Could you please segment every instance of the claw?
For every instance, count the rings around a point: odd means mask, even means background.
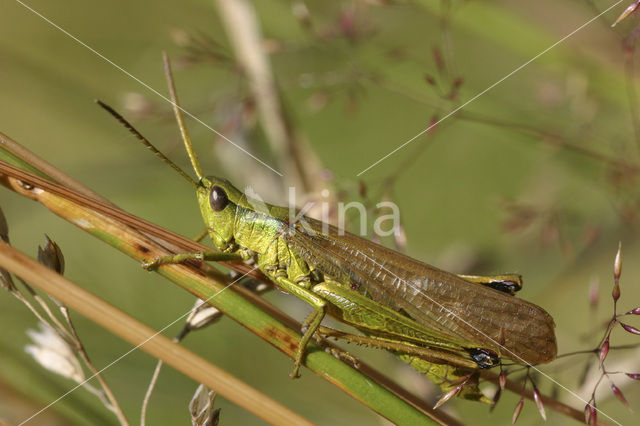
[[[155,260],[149,261],[145,260],[141,261],[141,264],[142,268],[148,271],[151,271],[157,268],[158,266],[158,259],[156,258]]]
[[[299,371],[300,369],[300,365],[295,365],[294,369],[293,370],[289,375],[290,378],[292,379],[296,379],[300,377]]]

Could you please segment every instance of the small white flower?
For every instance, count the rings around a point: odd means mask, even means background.
[[[44,323],[40,323],[40,330],[27,329],[27,333],[35,344],[25,346],[25,351],[31,355],[35,360],[45,368],[55,373],[72,380],[78,383],[84,380],[85,376],[81,366],[72,349],[51,327]]]

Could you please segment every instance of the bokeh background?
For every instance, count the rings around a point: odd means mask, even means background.
[[[556,318],[559,353],[595,348],[611,313],[612,266],[619,240],[624,248],[621,311],[640,305],[639,226],[640,123],[635,65],[636,15],[613,28],[609,27],[630,1],[614,8],[361,176],[361,171],[611,6],[613,0],[532,2],[433,0],[409,1],[252,1],[262,40],[295,143],[302,151],[292,157],[274,147],[215,0],[135,2],[51,1],[33,0],[24,3],[158,91],[167,95],[161,64],[162,49],[172,56],[183,107],[278,170],[297,164],[314,175],[302,192],[317,198],[316,190],[329,187],[333,200],[375,202],[392,199],[401,208],[402,234],[385,242],[438,267],[465,273],[521,273],[526,283],[519,296],[543,306]],[[136,143],[132,137],[92,102],[96,97],[119,108],[144,134],[179,164],[188,167],[168,103],[19,3],[5,1],[0,16],[0,130],[126,210],[190,237],[203,227],[190,186]],[[67,262],[67,277],[157,329],[162,327],[191,307],[193,298],[33,203],[3,189],[0,196],[14,246],[34,256],[46,233],[61,246]],[[296,382],[287,378],[293,362],[236,324],[226,319],[188,338],[185,345],[314,421],[323,424],[384,424],[379,417],[307,370]],[[26,330],[38,326],[35,318],[18,301],[3,293],[0,298],[0,419],[18,423],[74,385],[44,370],[25,353]],[[187,121],[205,170],[232,178],[239,186],[252,185],[267,201],[283,200],[285,182],[194,120]],[[170,369],[164,369],[150,405],[149,424],[186,424],[189,420],[187,406],[197,384]],[[138,350],[104,373],[134,424],[155,361]],[[91,394],[77,389],[30,424],[117,424],[115,419]],[[444,407],[468,424],[509,424],[518,395],[504,395],[492,414],[486,406],[463,401],[449,401]],[[130,346],[76,315],[76,325],[96,366],[105,365],[128,350]],[[438,392],[424,379],[380,350],[353,351],[427,399],[437,400]],[[592,378],[580,379],[593,356],[583,355],[559,360],[542,368],[559,382],[588,399],[593,388]],[[613,395],[605,379],[597,406],[617,421],[630,424],[634,417]],[[261,424],[256,418],[218,397],[222,424]],[[612,351],[607,361],[627,372],[640,372],[638,348]],[[301,320],[308,309],[293,297],[275,293],[264,296]],[[585,405],[540,376],[539,389],[581,409]],[[633,407],[640,401],[639,385],[618,375],[613,378]],[[518,424],[540,424],[535,405],[527,402]],[[637,337],[616,329],[611,345],[639,343]],[[576,422],[548,411],[551,425]],[[590,303],[589,293],[600,295],[597,307]],[[179,331],[179,324],[166,332],[171,337]]]

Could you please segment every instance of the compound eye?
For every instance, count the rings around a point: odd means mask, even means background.
[[[210,198],[210,205],[213,210],[217,212],[221,211],[228,205],[229,201],[228,197],[224,189],[219,186],[215,185],[211,187]]]

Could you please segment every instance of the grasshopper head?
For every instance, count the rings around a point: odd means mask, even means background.
[[[210,176],[201,178],[198,184],[197,191],[198,204],[199,204],[203,218],[209,233],[214,243],[218,249],[224,250],[233,238],[236,212],[237,207],[242,201],[243,194],[228,181],[224,179]]]

